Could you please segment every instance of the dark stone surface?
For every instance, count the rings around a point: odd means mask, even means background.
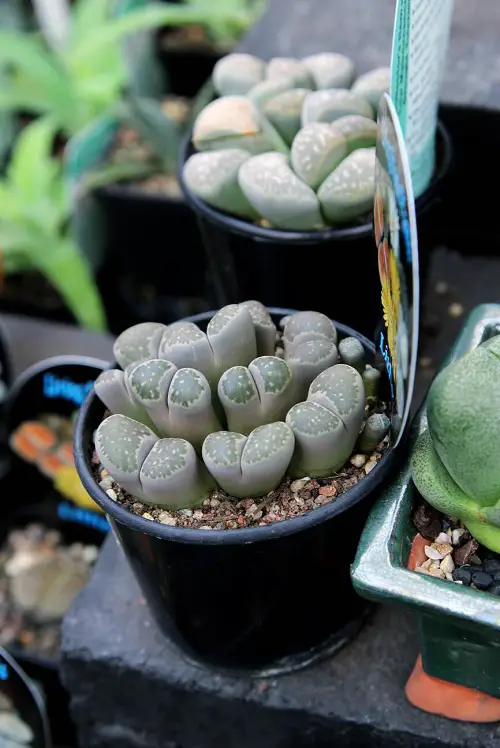
[[[150,616],[128,566],[114,538],[110,537],[100,558],[92,580],[68,613],[64,627],[64,682],[73,695],[73,712],[80,726],[81,745],[87,748],[215,748],[366,748],[428,748],[473,745],[477,748],[495,748],[500,738],[500,727],[454,723],[418,712],[407,703],[402,689],[416,659],[417,643],[411,620],[403,609],[381,608],[359,636],[334,658],[305,671],[277,679],[258,681],[214,675],[186,663],[157,629]]]
[[[396,0],[292,0],[270,0],[268,12],[251,31],[242,45],[242,49],[267,59],[273,56],[302,56],[323,51],[342,52],[355,60],[360,73],[380,65],[388,65],[390,61],[393,25]],[[449,51],[441,98],[448,102],[500,107],[500,46],[498,42],[500,31],[500,4],[492,0],[456,0]]]

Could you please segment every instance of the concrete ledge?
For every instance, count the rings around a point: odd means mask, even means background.
[[[499,743],[499,727],[455,723],[418,712],[405,701],[403,688],[417,655],[417,641],[410,618],[402,609],[381,608],[359,637],[334,658],[307,670],[275,680],[263,681],[222,677],[187,664],[173,647],[157,630],[120,548],[112,535],[107,541],[91,581],[66,616],[63,632],[62,678],[72,697],[72,711],[79,728],[80,744],[86,748],[280,748],[365,748],[379,746],[386,748],[457,748],[472,744],[477,748],[493,748]]]

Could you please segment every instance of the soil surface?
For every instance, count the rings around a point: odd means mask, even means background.
[[[208,53],[217,53],[221,52],[210,39],[205,29],[201,26],[193,24],[184,26],[174,29],[169,28],[161,32],[159,42],[161,50],[165,52],[198,51]]]
[[[474,539],[461,522],[445,516],[422,501],[415,510],[413,516],[413,523],[418,532],[413,541],[412,552],[414,571],[447,581],[467,586],[496,595],[500,595],[500,556],[482,546]]]

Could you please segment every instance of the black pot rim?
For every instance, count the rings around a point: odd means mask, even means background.
[[[47,358],[37,362],[28,367],[15,379],[10,388],[5,403],[5,411],[4,420],[10,433],[11,414],[20,392],[28,381],[35,376],[46,369],[77,364],[78,365],[93,367],[97,369],[103,370],[109,366],[109,362],[92,357],[82,356],[75,354],[67,354]]]
[[[234,234],[243,235],[258,241],[284,245],[297,244],[301,245],[337,241],[352,241],[372,235],[373,221],[358,225],[312,231],[296,231],[265,228],[211,207],[189,189],[183,177],[183,167],[189,157],[194,151],[191,141],[192,129],[185,138],[181,146],[177,177],[183,194],[186,201],[198,216]],[[438,120],[436,137],[442,148],[442,155],[432,180],[426,191],[415,200],[417,214],[420,209],[424,209],[435,197],[442,182],[449,171],[453,152],[450,136],[442,121]]]
[[[303,515],[267,525],[235,530],[204,530],[169,526],[134,515],[117,502],[113,501],[99,485],[94,478],[89,445],[86,439],[86,424],[88,419],[93,417],[96,410],[100,408],[104,414],[105,408],[91,389],[80,409],[75,427],[74,450],[75,464],[82,483],[89,494],[102,509],[116,521],[142,533],[174,542],[210,545],[239,545],[268,540],[293,534],[313,527],[331,519],[354,506],[378,486],[391,472],[400,449],[389,447],[373,470],[344,494],[333,502],[309,511]],[[368,350],[375,353],[375,347],[368,339],[351,328],[334,321],[337,331],[343,336],[353,336],[358,338]],[[185,319],[196,323],[210,319],[215,312],[211,311],[191,316]],[[296,310],[269,307],[269,312],[276,316],[284,316],[292,313]]]

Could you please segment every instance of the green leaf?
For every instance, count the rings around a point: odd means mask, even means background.
[[[20,197],[8,182],[3,179],[0,183],[0,222],[2,221],[19,222],[23,213],[24,203]],[[3,249],[2,245],[0,239],[0,249]]]
[[[109,0],[77,0],[73,7],[70,27],[69,42],[70,47],[79,43],[93,34],[97,28],[106,22],[110,15],[109,4]]]
[[[24,128],[17,140],[7,171],[7,177],[11,185],[28,204],[33,203],[46,199],[54,180],[62,175],[62,168],[59,162],[51,156],[57,125],[53,118],[45,117],[34,121]]]
[[[58,61],[43,44],[38,38],[32,35],[12,33],[0,30],[0,64],[5,64],[13,66],[15,70],[21,71],[34,85],[43,97],[54,102],[54,108],[64,110],[68,105],[68,98],[72,100],[70,87],[65,73],[58,65]]]
[[[113,164],[105,164],[84,175],[81,184],[82,189],[86,192],[120,182],[140,180],[159,172],[158,169],[150,164],[128,162]]]
[[[78,250],[74,242],[69,237],[64,237],[56,244],[50,241],[40,244],[39,250],[33,258],[34,264],[60,294],[68,308],[80,324],[86,328],[105,332],[107,328],[106,316],[100,295],[87,263]]]
[[[128,106],[128,114],[127,118],[143,140],[149,143],[155,154],[169,172],[175,173],[177,165],[180,147],[183,135],[183,126],[173,120],[164,113],[161,103],[153,99],[138,97],[131,93],[127,96]]]

